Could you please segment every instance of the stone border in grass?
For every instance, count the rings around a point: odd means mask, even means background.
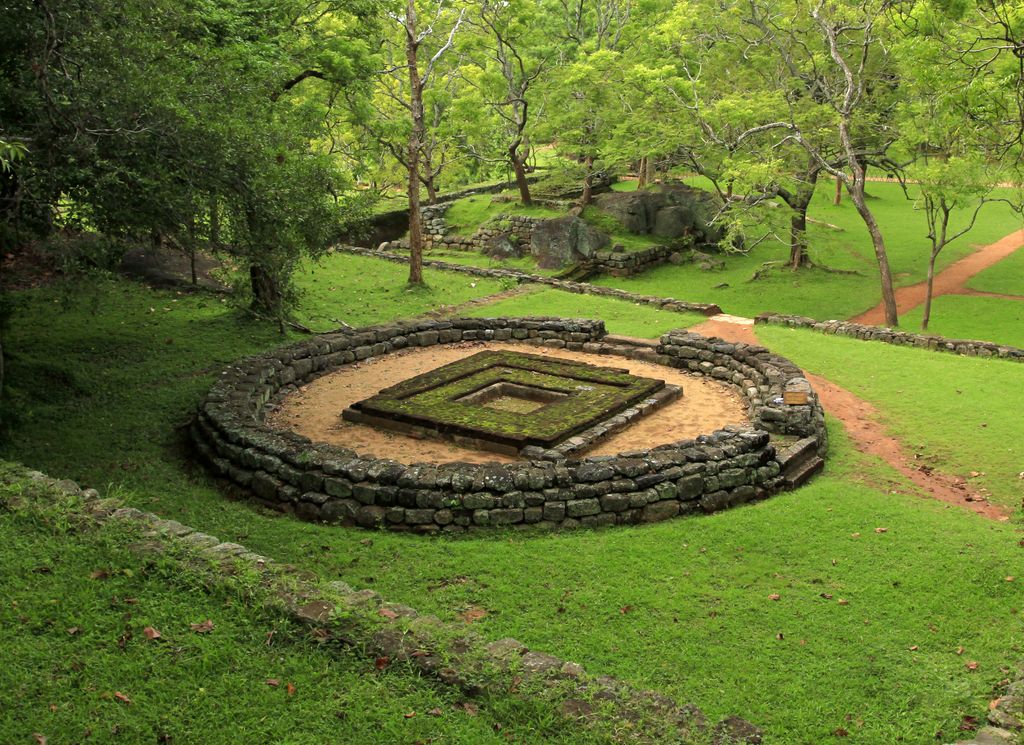
[[[809,317],[772,313],[762,313],[755,318],[755,323],[801,328],[808,328],[827,334],[880,342],[901,346],[907,346],[968,356],[1004,359],[1024,363],[1024,349],[983,341],[952,339],[941,336],[911,333],[887,328],[834,320],[818,321]]]
[[[587,673],[582,666],[532,649],[511,637],[490,642],[465,625],[446,623],[436,616],[422,615],[408,606],[387,602],[371,589],[355,590],[341,581],[325,583],[310,579],[310,572],[276,562],[235,543],[226,542],[181,523],[123,505],[116,499],[102,499],[94,489],[83,490],[72,481],[55,479],[10,463],[3,464],[2,484],[16,488],[17,494],[6,501],[0,494],[0,509],[35,510],[47,516],[57,504],[70,511],[78,519],[96,525],[108,522],[123,523],[138,531],[139,541],[131,546],[138,554],[166,556],[215,583],[227,585],[243,572],[258,575],[260,588],[270,600],[263,606],[269,611],[283,613],[291,622],[317,629],[317,638],[354,648],[377,667],[400,664],[443,685],[454,687],[467,697],[481,699],[514,696],[537,698],[550,706],[568,725],[629,731],[633,742],[709,743],[716,745],[758,744],[762,739],[760,729],[733,715],[713,726],[697,706],[682,704],[655,692],[637,689],[614,678]],[[333,644],[319,646],[329,655]]]
[[[227,479],[264,506],[309,520],[428,534],[501,526],[555,528],[594,527],[652,522],[688,514],[712,512],[767,497],[786,487],[785,454],[778,454],[771,435],[785,435],[822,455],[828,446],[823,413],[817,397],[797,366],[763,348],[705,337],[682,330],[667,333],[656,346],[632,346],[607,340],[602,321],[540,317],[403,321],[319,336],[228,366],[200,405],[190,431],[197,450],[216,475]],[[735,388],[747,403],[751,426],[734,426],[690,440],[609,456],[552,460],[537,459],[514,464],[407,464],[316,442],[292,432],[271,429],[263,422],[267,405],[301,385],[351,363],[406,348],[492,339],[642,360],[718,380]],[[782,403],[787,391],[807,401],[796,405]]]
[[[640,294],[614,288],[532,274],[518,270],[478,267],[434,260],[424,258],[422,266],[495,279],[510,279],[520,283],[532,283],[545,285],[569,292],[618,299],[638,304],[651,306],[671,312],[692,312],[710,316],[722,313],[721,308],[715,304],[689,302],[670,298]],[[333,250],[400,263],[409,263],[409,256],[392,252],[347,245],[338,245]]]

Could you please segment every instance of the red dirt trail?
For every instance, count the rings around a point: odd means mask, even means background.
[[[984,500],[981,496],[970,493],[964,479],[939,472],[915,463],[913,458],[906,453],[899,441],[887,433],[878,420],[878,412],[873,405],[849,391],[818,375],[807,374],[824,408],[829,414],[842,422],[858,451],[882,459],[932,498],[969,510],[989,518],[1002,521],[1009,520],[1009,512]],[[688,330],[707,336],[716,336],[729,341],[760,345],[753,326],[711,319]]]
[[[955,262],[934,276],[933,297],[951,294],[972,294],[966,286],[967,282],[980,272],[1008,257],[1024,245],[1024,229],[1013,233],[995,242],[984,246]],[[926,294],[926,281],[907,286],[895,290],[898,311],[901,315],[924,303]],[[869,310],[851,319],[852,322],[869,325],[881,325],[885,323],[884,304],[880,303]]]

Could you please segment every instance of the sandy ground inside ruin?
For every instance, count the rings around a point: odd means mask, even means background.
[[[618,357],[504,343],[465,342],[460,344],[410,349],[346,366],[339,371],[318,378],[287,397],[267,417],[267,424],[278,429],[291,429],[313,440],[349,448],[360,453],[407,462],[513,462],[516,458],[483,451],[466,449],[441,440],[421,439],[343,421],[340,414],[347,406],[373,395],[383,388],[486,349],[508,349],[585,362],[593,365],[623,368],[636,375],[658,378],[683,387],[682,398],[637,421],[625,430],[589,450],[585,455],[601,455],[648,448],[709,433],[728,424],[743,424],[747,422],[745,403],[732,389],[720,383],[686,375],[670,368]]]

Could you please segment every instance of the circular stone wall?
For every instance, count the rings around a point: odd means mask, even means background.
[[[325,335],[239,362],[226,369],[201,404],[191,430],[195,446],[214,472],[247,491],[261,504],[311,520],[422,533],[457,532],[484,526],[525,525],[572,527],[654,522],[683,514],[710,512],[768,496],[787,486],[785,468],[795,452],[823,455],[827,447],[823,413],[816,396],[797,366],[763,348],[703,337],[683,330],[666,333],[656,347],[637,346],[606,335],[602,321],[551,318],[470,319],[402,322]],[[748,406],[749,427],[732,426],[691,439],[642,450],[579,459],[554,457],[510,464],[408,463],[366,456],[267,426],[264,421],[268,403],[308,382],[344,366],[401,349],[468,341],[507,341],[636,359],[715,379],[734,387]],[[777,436],[785,436],[789,452],[776,451]]]

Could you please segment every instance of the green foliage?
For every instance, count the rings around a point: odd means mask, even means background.
[[[28,63],[6,66],[0,81],[0,117],[4,122],[4,137],[26,144],[28,151],[16,170],[0,174],[0,197],[7,242],[63,227],[96,232],[125,244],[151,241],[187,252],[228,246],[265,278],[252,286],[260,310],[280,317],[288,308],[288,273],[302,254],[322,250],[344,222],[345,204],[337,199],[348,183],[336,159],[322,154],[332,90],[342,85],[355,89],[366,68],[366,43],[356,36],[356,21],[365,9],[361,3],[328,6],[330,17],[313,18],[303,3],[281,2],[265,12],[253,13],[245,2],[182,4],[165,1],[113,3],[108,0],[88,0],[52,13],[42,4],[16,3],[0,37],[0,42]],[[295,87],[304,66],[317,72],[312,82]]]

